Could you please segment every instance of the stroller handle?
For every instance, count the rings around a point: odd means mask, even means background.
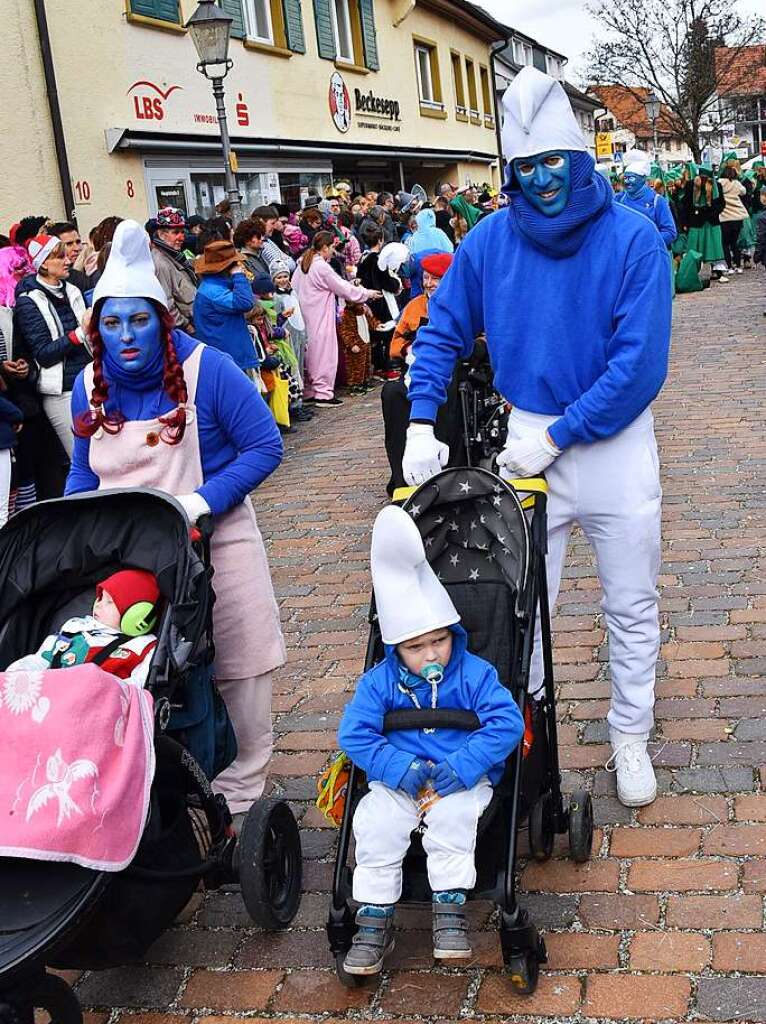
[[[522,502],[522,507],[527,508],[534,507],[536,494],[548,495],[548,484],[543,476],[526,478],[509,478],[501,477],[505,483],[521,494],[529,495]],[[407,486],[394,489],[392,503],[402,503],[407,500],[418,490],[418,486]]]
[[[447,729],[455,729],[471,732],[481,729],[481,723],[475,712],[456,709],[413,709],[388,711],[384,716],[383,725],[383,734],[400,730]]]

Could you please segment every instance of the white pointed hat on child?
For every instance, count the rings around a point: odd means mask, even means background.
[[[395,645],[428,632],[458,623],[460,617],[447,592],[428,563],[420,534],[411,517],[402,509],[396,506],[388,506],[378,516],[372,529],[371,566],[377,613],[383,642],[389,645]]]
[[[647,152],[637,149],[633,149],[626,152],[623,158],[623,173],[634,173],[646,177],[650,174],[651,166],[651,160],[650,156]]]
[[[587,151],[586,143],[566,93],[559,82],[533,67],[523,67],[503,96],[504,117],[501,142],[506,161],[555,150]]]
[[[115,230],[109,255],[102,275],[95,287],[92,300],[93,305],[105,297],[122,298],[126,297],[152,299],[167,310],[168,302],[165,292],[156,275],[150,249],[148,236],[144,228],[134,220],[127,219],[121,222]]]

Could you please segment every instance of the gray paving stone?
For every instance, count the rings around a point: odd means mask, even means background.
[[[708,977],[699,978],[696,1011],[706,1019],[714,1021],[766,1021],[766,977]]]
[[[128,966],[91,973],[77,986],[77,996],[84,1007],[103,1007],[165,1009],[176,999],[183,976],[182,968]]]

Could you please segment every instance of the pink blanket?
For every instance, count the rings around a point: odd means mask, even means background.
[[[116,872],[127,866],[135,855],[147,817],[150,789],[154,773],[153,702],[149,693],[90,664],[64,670],[0,672],[0,856],[71,862],[90,868]]]

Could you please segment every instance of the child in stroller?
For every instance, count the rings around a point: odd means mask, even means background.
[[[6,671],[42,671],[52,668],[67,668],[86,663],[94,663],[113,675],[139,686],[145,685],[157,637],[151,632],[157,620],[156,607],[160,593],[155,575],[145,570],[125,569],[111,575],[96,585],[96,597],[91,614],[69,618],[57,632],[48,635],[36,653],[24,656],[11,663]]]
[[[358,928],[343,967],[349,975],[377,975],[392,944],[394,905],[402,895],[402,865],[413,831],[421,827],[433,902],[433,951],[436,959],[457,959],[471,956],[464,909],[466,894],[477,882],[474,858],[479,817],[492,799],[493,787],[503,775],[506,761],[525,731],[521,715],[510,691],[501,684],[494,666],[466,650],[466,636],[453,602],[427,561],[422,540],[414,521],[402,509],[392,506],[379,514],[373,532],[371,561],[376,607],[387,658],[361,678],[339,728],[341,747],[366,774],[370,790],[357,807],[353,822],[357,850],[352,896],[362,904],[355,917]],[[476,712],[481,726],[471,734],[455,729],[402,730],[383,735],[385,713],[410,706],[430,706]]]

